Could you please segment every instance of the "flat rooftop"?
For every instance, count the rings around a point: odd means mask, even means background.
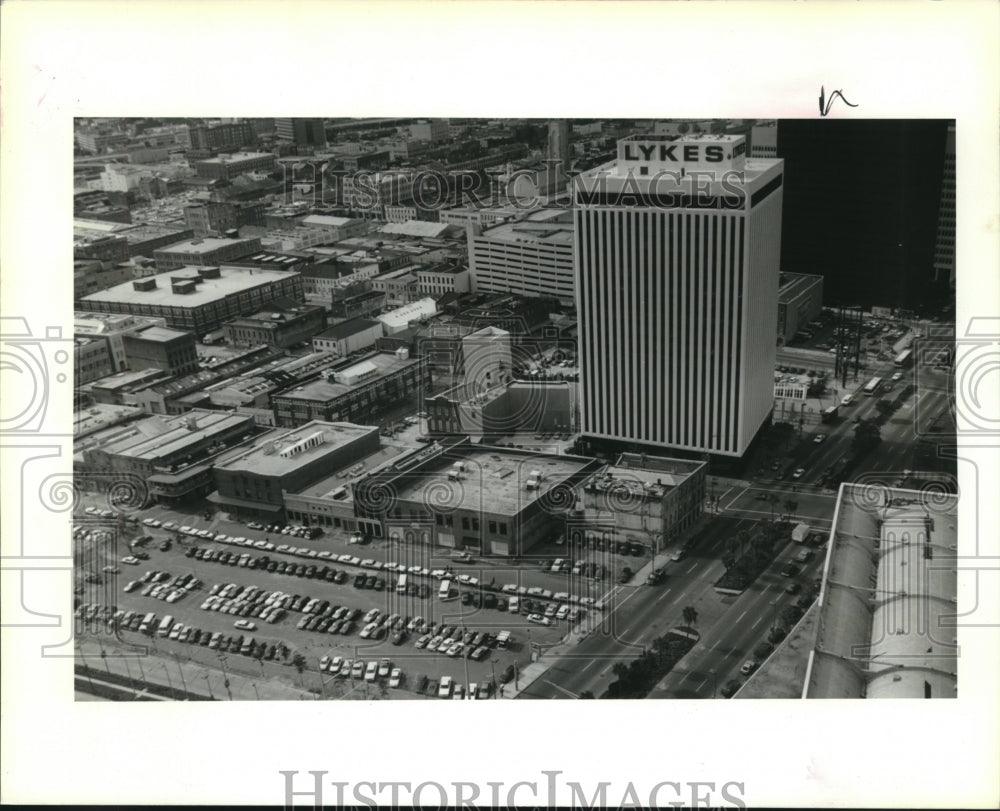
[[[168,245],[157,249],[156,253],[181,253],[200,254],[209,253],[223,248],[240,245],[250,241],[245,239],[238,239],[207,237],[201,237]]]
[[[270,431],[256,438],[249,444],[219,458],[215,465],[215,469],[233,472],[243,471],[250,474],[265,476],[279,476],[287,474],[326,456],[346,444],[367,435],[378,431],[378,427],[357,425],[352,423],[313,421],[293,430],[281,429]]]
[[[206,445],[214,436],[247,423],[248,418],[244,416],[234,416],[225,412],[203,411],[191,411],[164,421],[167,427],[165,431],[151,437],[138,428],[133,432],[102,448],[105,452],[153,462],[159,459],[177,454],[189,447]]]
[[[378,373],[377,377],[369,377],[355,385],[351,385],[323,380],[313,381],[281,394],[282,399],[288,399],[318,402],[326,402],[347,394],[355,389],[370,384],[374,379],[396,372],[420,362],[419,359],[410,358],[405,360],[400,359],[393,353],[378,353],[363,359],[352,365],[337,369],[336,371],[347,373],[364,363],[374,366]]]
[[[301,220],[303,226],[326,227],[342,227],[356,221],[351,218],[326,215],[308,215]]]
[[[845,483],[840,489],[823,570],[818,627],[802,697],[811,698],[909,698],[954,697],[957,693],[957,646],[955,621],[957,609],[957,496],[904,489]]]
[[[142,407],[136,406],[114,405],[97,403],[89,406],[84,409],[74,412],[74,436],[78,438],[86,436],[104,428],[132,419],[141,417],[143,413]]]
[[[157,281],[157,288],[145,291],[134,290],[132,280],[84,297],[83,301],[97,301],[118,304],[145,304],[156,306],[196,307],[223,299],[241,292],[297,276],[297,272],[271,269],[253,269],[229,266],[221,266],[219,278],[208,278],[199,283],[193,292],[185,294],[176,294],[172,292],[171,277],[181,277],[198,278],[198,267],[188,266],[179,269],[146,277]]]
[[[152,326],[132,334],[128,337],[150,341],[163,342],[168,342],[176,340],[190,334],[186,332],[157,326]]]
[[[274,158],[274,153],[258,152],[241,152],[221,155],[211,158],[199,160],[198,163],[207,164],[228,164],[235,163],[263,158]]]
[[[496,225],[484,231],[481,238],[512,244],[550,244],[571,247],[574,243],[574,228],[572,223],[559,223],[536,221],[517,221]]]
[[[592,460],[568,455],[541,455],[485,446],[466,445],[446,452],[419,466],[415,466],[413,475],[403,475],[392,483],[399,499],[424,504],[441,504],[443,493],[448,494],[447,503],[452,508],[513,516],[541,497],[549,502],[549,493],[554,487],[579,474],[592,464]],[[528,490],[526,484],[536,470],[542,474],[538,489]],[[459,482],[454,482],[449,477],[455,462],[463,462],[465,469],[459,473]],[[572,503],[564,505],[560,497],[552,500],[553,507],[560,506],[573,507]]]
[[[585,482],[585,487],[592,487],[599,491],[626,491],[631,495],[647,498],[661,498],[669,491],[679,486],[701,467],[705,464],[683,460],[667,459],[661,457],[662,469],[654,469],[624,464],[605,465]]]
[[[407,446],[395,444],[384,444],[375,452],[353,460],[350,464],[335,469],[329,475],[301,490],[296,494],[304,497],[336,501],[342,503],[353,503],[353,490],[350,484],[360,477],[377,471],[382,466],[413,450]]]

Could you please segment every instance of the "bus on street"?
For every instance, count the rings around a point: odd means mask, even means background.
[[[863,393],[867,396],[872,396],[878,393],[881,389],[884,382],[882,378],[878,377],[874,377],[863,387]]]
[[[901,368],[908,368],[912,362],[912,349],[906,349],[898,354],[894,360],[894,366]]]

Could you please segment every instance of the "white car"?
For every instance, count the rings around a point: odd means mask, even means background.
[[[799,468],[794,471],[793,475],[793,479],[798,479],[802,477],[806,472],[804,468]]]
[[[388,686],[392,688],[398,688],[401,682],[402,676],[401,670],[398,668],[393,668],[390,675],[389,680]]]
[[[531,614],[527,616],[527,621],[533,623],[547,626],[551,625],[551,620],[547,617],[540,614]]]
[[[344,664],[344,659],[340,656],[336,656],[330,660],[327,666],[327,671],[333,675],[337,675],[341,670]]]
[[[238,629],[243,630],[251,631],[256,630],[256,624],[250,621],[243,619],[234,622],[234,627]]]
[[[108,573],[113,573],[115,574],[120,573],[120,569],[118,567],[107,565],[102,568],[102,571]]]
[[[556,619],[565,619],[569,612],[569,607],[566,603],[559,606],[559,607],[556,613]]]
[[[149,518],[143,519],[143,524],[147,526],[157,528],[155,527],[160,527],[160,522],[154,518]]]
[[[129,555],[130,556],[123,557],[121,561],[122,563],[130,565],[139,565],[141,561],[133,556]]]
[[[451,695],[453,687],[453,681],[452,677],[446,675],[441,678],[438,689],[438,698],[449,698]]]
[[[815,444],[820,444],[825,441],[827,435],[823,434],[818,434],[814,437],[813,442]]]
[[[189,535],[192,534],[192,528],[187,526],[181,526],[179,531],[183,534]]]
[[[178,526],[173,522],[169,522],[169,521],[162,524],[161,527],[162,529],[170,531],[175,530]]]
[[[100,515],[100,511],[95,507],[89,506],[84,509],[85,514],[96,515]]]

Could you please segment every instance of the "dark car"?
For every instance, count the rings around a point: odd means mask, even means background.
[[[185,550],[185,556],[189,558],[194,557],[194,556],[198,550],[197,547],[190,547]]]
[[[417,693],[423,693],[427,687],[428,683],[428,676],[422,674],[417,677],[415,684],[415,688]]]
[[[165,539],[159,546],[160,551],[168,551],[172,548],[172,543],[169,539]]]
[[[801,586],[799,583],[793,582],[786,587],[785,591],[790,594],[798,594],[801,590]]]
[[[312,579],[316,577],[317,567],[314,565],[310,565],[306,567],[305,576]]]
[[[740,688],[742,683],[737,680],[730,680],[720,690],[722,697],[729,698],[737,692]]]
[[[379,591],[383,591],[385,588],[385,582],[383,578],[375,578],[372,586],[374,590]]]
[[[762,660],[767,658],[774,649],[773,644],[765,641],[757,645],[754,649],[753,654],[756,659]]]
[[[497,597],[493,594],[485,594],[483,597],[483,603],[484,607],[489,608],[495,608],[498,606],[498,602]]]
[[[785,577],[792,577],[798,574],[798,567],[791,563],[788,563],[780,570],[780,574]]]
[[[342,621],[342,624],[339,629],[339,634],[344,635],[349,635],[353,632],[354,628],[354,623],[352,620]]]
[[[365,579],[364,584],[365,582],[365,588],[370,589],[374,589],[377,578],[373,575],[368,575]]]
[[[499,680],[501,684],[506,684],[510,682],[514,679],[515,673],[515,669],[513,665],[509,665],[503,672],[500,676]]]
[[[363,573],[359,573],[354,577],[353,584],[354,588],[366,588],[366,577]]]
[[[472,594],[469,592],[461,592],[461,604],[465,605],[469,605],[472,601]]]

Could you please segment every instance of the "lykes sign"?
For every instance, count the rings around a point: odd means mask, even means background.
[[[649,143],[636,142],[624,144],[623,159],[633,161],[687,162],[721,163],[726,158],[732,159],[733,154],[727,155],[724,146],[675,143]]]

